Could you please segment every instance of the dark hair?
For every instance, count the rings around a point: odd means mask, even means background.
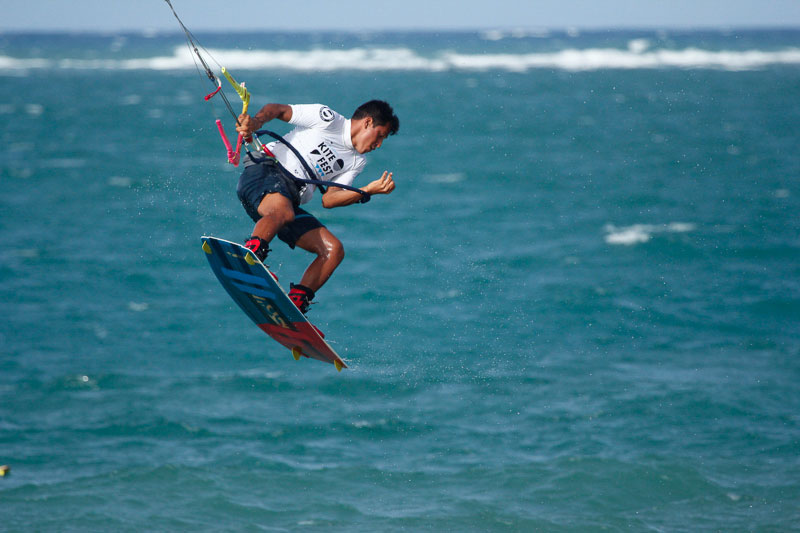
[[[352,119],[359,119],[371,117],[377,126],[390,125],[390,135],[396,134],[399,128],[399,119],[394,113],[392,108],[387,102],[380,100],[371,100],[358,107],[353,114]]]

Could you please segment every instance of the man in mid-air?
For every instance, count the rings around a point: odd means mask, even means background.
[[[310,201],[317,185],[299,182],[295,178],[319,180],[350,186],[366,164],[365,154],[381,147],[384,140],[398,131],[399,121],[388,102],[372,100],[358,107],[350,120],[321,104],[289,105],[269,103],[253,116],[241,114],[237,131],[247,138],[266,123],[277,118],[296,127],[285,136],[285,141],[297,151],[316,175],[309,176],[291,148],[282,142],[271,143],[266,147],[275,157],[259,162],[247,158],[237,189],[237,194],[247,213],[256,223],[251,236],[245,244],[262,262],[266,259],[271,241],[276,235],[293,249],[297,246],[316,255],[298,284],[291,284],[289,296],[302,313],[306,313],[315,294],[330,277],[345,256],[342,244],[319,220],[299,206]],[[341,207],[362,201],[362,193],[330,185],[321,197],[324,208]],[[360,189],[369,195],[390,193],[396,188],[390,172],[384,171],[380,178]]]

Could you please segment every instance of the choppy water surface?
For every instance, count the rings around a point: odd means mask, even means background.
[[[401,118],[401,131],[372,156],[361,184],[390,168],[399,184],[395,193],[365,204],[325,212],[316,200],[310,208],[344,241],[347,257],[309,314],[353,368],[339,373],[324,363],[295,360],[253,326],[217,284],[198,245],[202,233],[240,241],[251,225],[234,195],[237,171],[228,165],[213,120],[226,112],[201,100],[207,91],[178,35],[0,35],[0,80],[6,96],[0,106],[0,461],[12,471],[0,480],[3,526],[12,531],[48,530],[487,531],[789,531],[800,521],[800,344],[799,107],[799,32],[664,32],[529,33],[199,36],[211,53],[251,87],[255,104],[324,102],[345,114],[372,96],[390,100]],[[270,260],[285,286],[298,279],[308,257],[277,244]]]

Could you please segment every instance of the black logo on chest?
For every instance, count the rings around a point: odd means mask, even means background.
[[[342,170],[344,164],[344,160],[338,157],[336,153],[324,142],[321,142],[315,149],[310,152],[315,165],[316,171],[320,177]]]

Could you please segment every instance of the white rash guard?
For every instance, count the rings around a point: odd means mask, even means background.
[[[320,104],[305,104],[301,105],[291,105],[292,117],[288,123],[296,127],[283,137],[303,156],[316,175],[312,178],[351,186],[355,178],[363,169],[366,163],[366,158],[355,150],[351,138],[351,121],[328,107]],[[283,143],[275,141],[266,145],[285,168],[299,178],[307,179],[307,174],[295,155]],[[308,183],[300,192],[300,203],[304,204],[310,201],[316,186]]]

